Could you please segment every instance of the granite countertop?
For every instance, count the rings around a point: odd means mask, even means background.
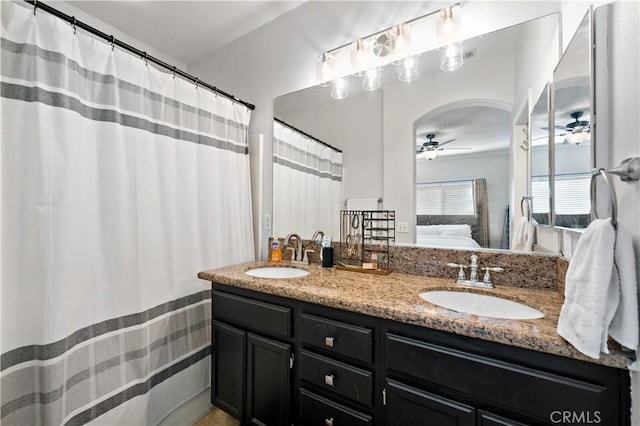
[[[315,265],[295,267],[307,270],[311,273],[301,278],[282,279],[254,278],[243,272],[257,267],[276,266],[263,261],[239,264],[200,272],[198,278],[218,283],[345,310],[481,339],[619,368],[626,368],[630,361],[621,351],[612,348],[609,355],[602,354],[598,360],[587,357],[579,352],[556,333],[558,317],[564,298],[558,291],[546,289],[533,289],[502,286],[486,290],[459,286],[449,279],[394,273],[384,276],[325,268]],[[420,298],[419,294],[424,291],[453,289],[457,291],[469,291],[497,296],[526,304],[543,312],[544,318],[532,320],[517,320],[497,319],[452,311],[432,304]],[[280,266],[291,266],[285,261]]]

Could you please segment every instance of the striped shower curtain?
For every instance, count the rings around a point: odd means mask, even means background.
[[[342,153],[320,143],[291,128],[274,121],[273,188],[273,230],[281,238],[292,232],[298,233],[303,239],[311,239],[315,231],[320,230],[332,237],[335,242],[339,239],[339,216],[342,205]]]
[[[1,64],[1,281],[0,286],[1,332],[0,346],[1,424],[6,425],[71,425],[88,423],[110,425],[158,424],[172,410],[209,386],[210,323],[210,286],[195,276],[200,270],[253,259],[253,248],[247,132],[249,109],[147,64],[142,60],[72,28],[63,21],[21,3],[2,1]]]

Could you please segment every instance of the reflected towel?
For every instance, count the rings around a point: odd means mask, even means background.
[[[532,251],[533,244],[535,237],[535,226],[538,223],[533,219],[529,222],[526,217],[521,217],[515,229],[512,247],[513,250],[526,251]]]
[[[616,231],[616,238],[614,252],[614,265],[611,284],[620,287],[620,301],[609,328],[609,335],[622,345],[635,351],[638,347],[640,331],[639,326],[637,283],[635,268],[635,258],[631,235],[618,223]]]
[[[611,218],[593,220],[580,239],[569,265],[565,282],[565,299],[560,314],[557,330],[558,334],[587,356],[598,359],[602,348],[606,351],[606,343],[609,325],[618,306],[619,298],[619,286],[612,285],[613,257],[615,238],[615,230],[611,224]]]

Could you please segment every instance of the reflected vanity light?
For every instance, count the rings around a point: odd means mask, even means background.
[[[362,86],[363,90],[372,91],[376,90],[381,87],[381,73],[379,68],[370,68],[365,71]]]
[[[464,62],[463,53],[463,47],[461,42],[450,44],[440,49],[440,66],[441,70],[446,71],[454,71],[458,69],[462,66]]]
[[[332,82],[339,78],[351,75],[362,78],[362,86],[364,90],[377,90],[381,85],[382,66],[393,64],[399,67],[397,76],[400,81],[409,82],[419,77],[417,54],[439,47],[445,51],[441,56],[441,68],[452,71],[462,66],[462,47],[459,40],[460,14],[460,2],[442,9],[437,10],[366,36],[321,54],[318,59],[317,72],[317,80],[320,86],[331,85],[331,96],[337,99],[347,97],[336,98],[335,92],[341,93],[341,88],[336,88]]]
[[[331,84],[331,98],[338,100],[345,99],[348,95],[348,89],[347,84],[345,79],[340,78],[335,80]]]
[[[398,75],[398,80],[405,82],[411,82],[419,77],[419,72],[416,65],[416,59],[413,57],[406,57],[401,63],[400,71]]]

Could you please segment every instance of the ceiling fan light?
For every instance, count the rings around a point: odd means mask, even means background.
[[[430,150],[432,149],[424,151],[421,154],[423,158],[428,159],[426,160],[431,160],[435,159],[439,157],[439,153],[438,150]]]
[[[580,131],[579,132],[575,132],[569,133],[566,137],[566,141],[572,144],[578,145],[582,143],[584,143],[590,140],[590,135],[588,132]]]

